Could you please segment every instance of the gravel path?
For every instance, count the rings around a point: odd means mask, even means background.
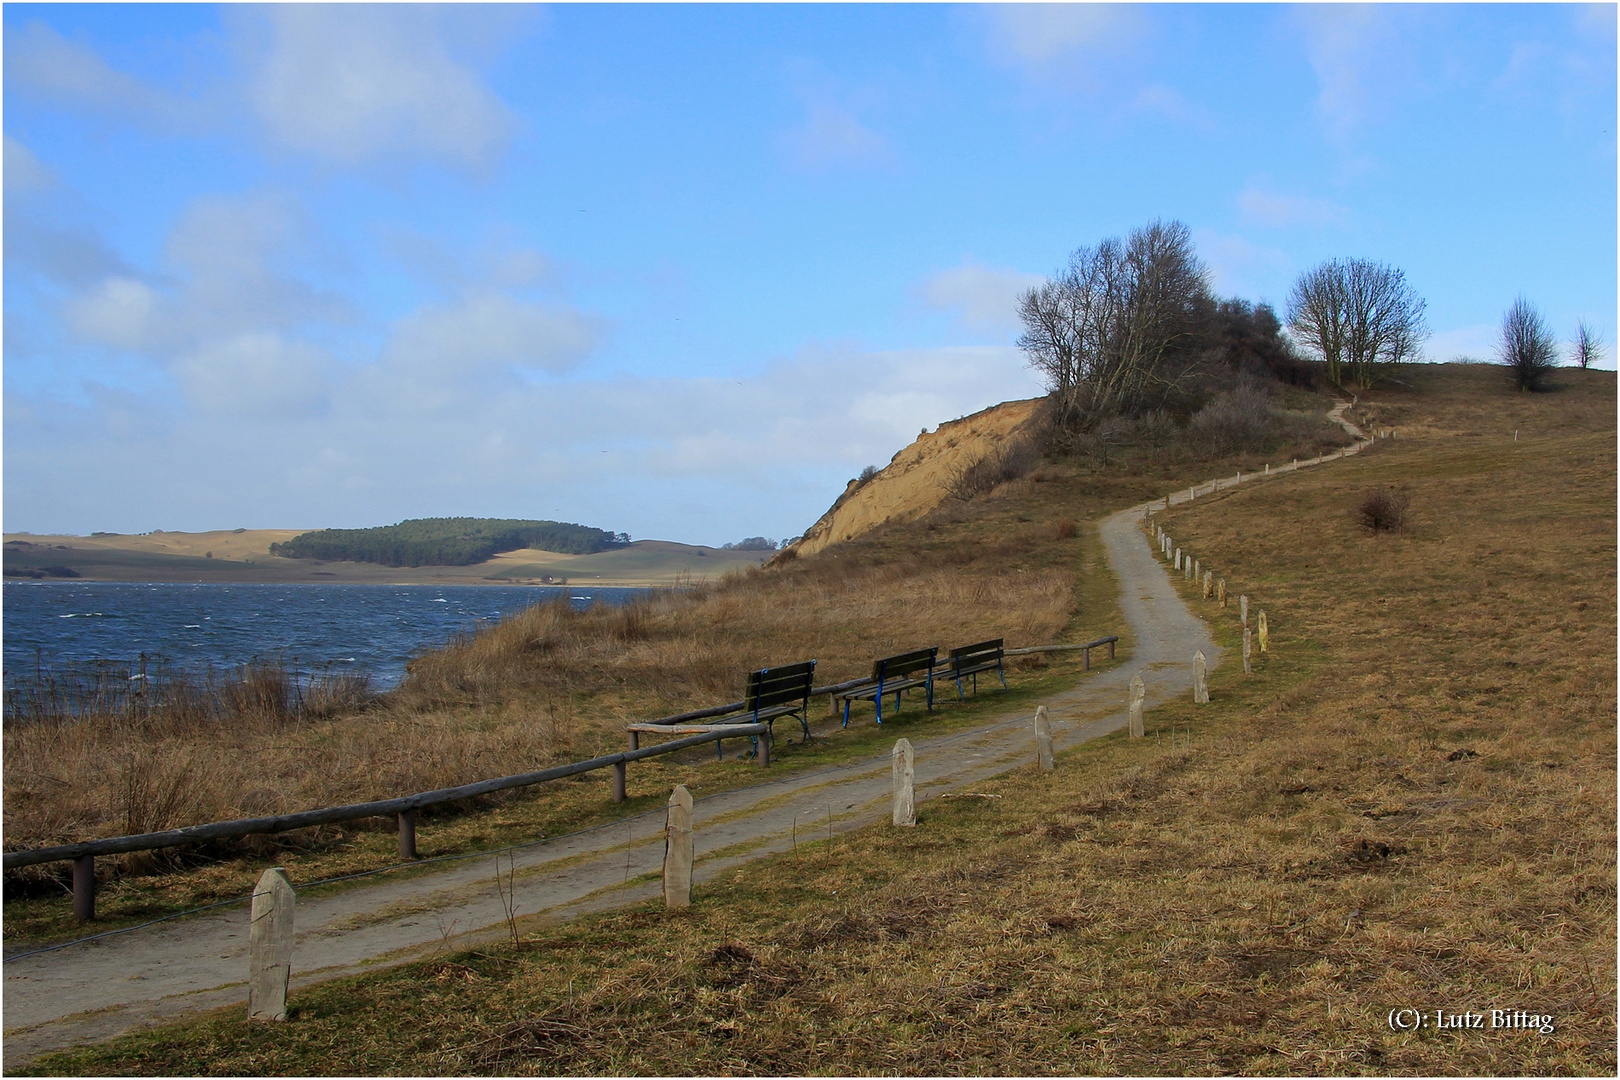
[[[107,1038],[139,1026],[246,999],[248,919],[245,907],[231,907],[47,953],[7,959],[4,965],[4,1065],[15,1070],[40,1052]],[[495,858],[487,855],[443,864],[441,868],[298,899],[293,987],[505,936],[505,912],[495,886]],[[1095,672],[1046,701],[1058,750],[1115,731],[1126,723],[1127,687],[1132,674],[1143,674],[1149,707],[1190,690],[1192,653],[1201,648],[1213,670],[1222,657],[1205,624],[1181,600],[1140,526],[1145,510],[1163,500],[1117,512],[1099,526],[1107,559],[1120,584],[1122,612],[1136,643],[1131,662]],[[791,847],[795,829],[809,837],[858,827],[888,815],[890,756],[883,756],[699,798],[695,806],[695,901],[740,862]],[[636,880],[662,866],[662,810],[514,853],[517,915],[561,919],[658,895],[657,880]],[[1035,747],[1028,713],[948,736],[915,739],[919,812],[925,817],[928,799],[1033,761]],[[1240,482],[1235,476],[1169,496],[1171,505]]]

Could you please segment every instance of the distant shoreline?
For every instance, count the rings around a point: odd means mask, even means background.
[[[464,566],[393,567],[366,563],[286,559],[268,554],[270,544],[291,538],[302,530],[237,530],[200,533],[157,532],[137,535],[98,534],[87,537],[8,534],[4,537],[5,582],[75,582],[275,584],[489,585],[609,587],[663,587],[717,580],[726,573],[759,565],[771,552],[727,550],[655,540],[635,541],[630,546],[588,555],[574,555],[529,549],[503,553],[481,563]]]

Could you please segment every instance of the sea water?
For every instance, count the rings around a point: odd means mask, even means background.
[[[0,630],[7,689],[36,678],[40,670],[62,674],[104,661],[134,665],[142,661],[180,671],[228,670],[256,659],[274,660],[302,673],[364,671],[379,690],[398,685],[409,658],[447,643],[457,635],[562,595],[581,610],[595,603],[621,604],[647,589],[590,587],[325,584],[114,583],[69,581],[4,582]]]

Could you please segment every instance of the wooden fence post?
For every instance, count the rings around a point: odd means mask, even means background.
[[[1257,634],[1260,653],[1265,653],[1269,651],[1269,637],[1267,617],[1262,609],[1258,614],[1257,621]]]
[[[895,826],[911,827],[916,824],[914,797],[914,750],[908,739],[900,738],[892,750],[893,805],[892,821]]]
[[[284,1021],[294,941],[294,891],[281,867],[266,870],[261,876],[252,895],[249,950],[250,958],[248,1014],[249,1019]]]
[[[663,871],[664,896],[666,908],[684,908],[690,904],[694,851],[692,815],[693,800],[685,785],[676,785],[669,800],[666,821],[666,848]]]
[[[403,860],[413,860],[417,858],[416,841],[416,812],[414,807],[397,813],[397,837],[399,857]]]
[[[72,874],[72,893],[74,918],[81,923],[95,919],[95,868],[93,855],[83,855],[74,860]]]
[[[1129,702],[1130,718],[1129,737],[1134,738],[1145,738],[1143,710],[1145,695],[1145,685],[1139,673],[1132,678],[1129,691]]]
[[[1206,704],[1209,700],[1207,685],[1207,664],[1205,656],[1201,650],[1195,652],[1193,660],[1193,685],[1194,703],[1199,704]]]
[[[612,765],[612,801],[616,803],[627,801],[627,768],[626,763],[620,762]]]
[[[1035,718],[1035,728],[1038,766],[1041,772],[1051,772],[1055,769],[1051,728],[1046,706],[1042,705],[1037,707]]]

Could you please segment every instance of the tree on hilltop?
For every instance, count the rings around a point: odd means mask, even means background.
[[[1415,359],[1429,332],[1425,320],[1426,303],[1397,268],[1368,260],[1352,258],[1325,262],[1300,275],[1291,290],[1288,305],[1288,327],[1307,348],[1322,358],[1329,381],[1342,386],[1347,380],[1364,389],[1372,386],[1397,364]]]
[[[1603,341],[1583,320],[1578,325],[1576,337],[1571,344],[1572,359],[1583,371],[1603,358]]]
[[[1542,315],[1521,295],[1504,315],[1497,348],[1500,360],[1508,368],[1519,391],[1534,391],[1542,388],[1548,375],[1557,364],[1557,348],[1554,336]]]

